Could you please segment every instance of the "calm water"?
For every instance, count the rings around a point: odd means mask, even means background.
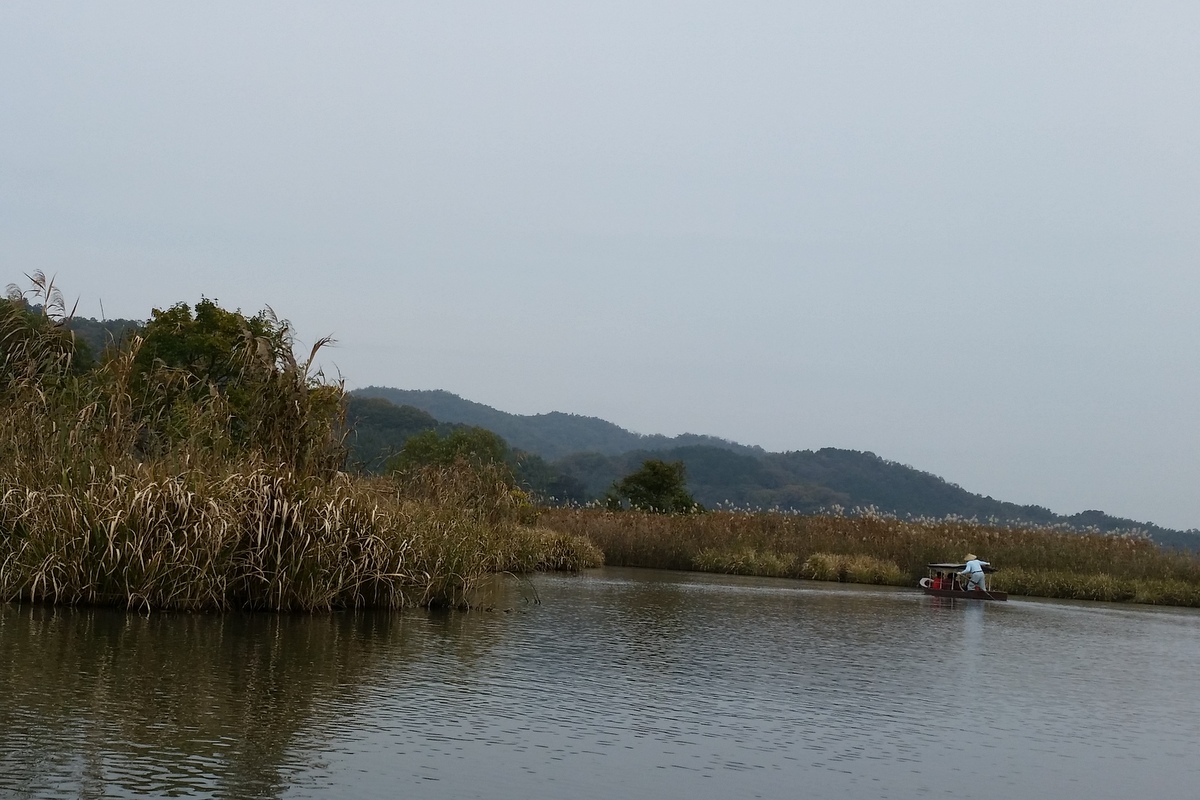
[[[45,798],[160,796],[228,797],[623,798],[829,797],[1126,798],[1148,793],[1190,798],[1200,783],[1200,614],[1191,611],[1027,601],[988,604],[930,599],[910,591],[608,568],[580,577],[539,576],[530,587],[512,582],[495,588],[494,612],[331,615],[322,617],[153,615],[0,607],[0,797]]]

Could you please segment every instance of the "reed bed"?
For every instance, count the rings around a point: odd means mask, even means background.
[[[235,353],[239,370],[227,385],[205,384],[186,371],[144,362],[137,338],[86,372],[73,363],[72,340],[55,320],[33,318],[11,294],[0,302],[0,600],[63,604],[105,604],[150,609],[227,609],[320,610],[346,607],[467,604],[474,586],[490,573],[579,568],[597,563],[598,550],[584,538],[530,527],[536,516],[527,498],[497,469],[462,462],[379,479],[338,472],[344,460],[341,385],[329,384],[291,356],[291,339],[281,327],[271,342],[248,335]],[[46,308],[63,307],[42,282]]]
[[[599,547],[607,564],[616,565],[912,586],[925,573],[928,562],[959,561],[967,551],[977,553],[999,568],[990,585],[1011,593],[1038,596],[1200,606],[1200,560],[1194,554],[1166,551],[1144,537],[999,527],[962,520],[901,520],[880,515],[846,516],[802,516],[773,513],[713,512],[697,515],[665,515],[564,508],[545,511],[541,523],[558,531],[587,537]]]
[[[1046,569],[1038,570],[1017,568],[992,575],[991,587],[1012,594],[1113,602],[1129,602],[1162,605],[1200,607],[1200,584],[1176,578],[1122,578],[1107,574],[1077,574],[1061,570]]]
[[[443,469],[420,476],[417,485],[341,476],[327,482],[264,466],[215,476],[207,473],[158,474],[151,468],[134,464],[128,471],[89,475],[87,479],[35,489],[0,480],[0,599],[61,604],[116,604],[143,608],[311,610],[363,606],[463,605],[476,582],[491,572],[525,572],[540,568],[570,569],[596,563],[590,543],[519,526],[516,516],[496,518],[508,510],[479,503],[484,494],[471,475]]]
[[[805,579],[883,585],[903,585],[908,578],[896,563],[864,554],[851,555],[828,553],[816,553],[806,558],[800,570],[800,575]]]

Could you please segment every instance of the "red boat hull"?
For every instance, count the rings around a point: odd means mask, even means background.
[[[1007,601],[1008,597],[1007,593],[998,591],[983,591],[977,590],[969,591],[946,589],[937,589],[921,587],[923,592],[927,595],[941,597],[969,600],[984,600]]]

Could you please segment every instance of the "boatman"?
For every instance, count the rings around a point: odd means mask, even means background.
[[[969,591],[978,590],[986,592],[986,582],[984,570],[984,565],[986,562],[979,560],[975,554],[968,553],[965,557],[966,564],[963,570],[958,574],[964,578],[964,590]]]

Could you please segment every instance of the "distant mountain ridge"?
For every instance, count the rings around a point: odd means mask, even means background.
[[[776,453],[714,437],[689,434],[673,437],[635,434],[605,420],[557,412],[534,415],[514,415],[465,399],[446,391],[415,391],[373,386],[351,392],[355,397],[384,399],[397,406],[413,406],[443,424],[456,423],[486,428],[505,438],[511,446],[540,456],[578,492],[568,500],[594,499],[647,458],[682,461],[687,469],[689,487],[698,501],[709,507],[731,506],[813,513],[834,508],[873,508],[900,516],[957,517],[1106,531],[1142,530],[1163,545],[1200,550],[1200,531],[1179,531],[1090,510],[1066,516],[1039,506],[1021,505],[975,494],[930,473],[887,460],[872,453],[834,448]]]
[[[451,422],[486,428],[501,436],[512,446],[541,456],[551,461],[579,452],[592,452],[607,455],[618,455],[635,450],[654,451],[685,446],[709,446],[749,455],[761,455],[767,452],[760,448],[743,445],[716,437],[688,434],[673,437],[636,434],[603,419],[559,412],[533,415],[510,414],[442,390],[408,390],[372,386],[352,391],[356,397],[382,398],[398,406],[408,405],[424,411],[442,422]]]

